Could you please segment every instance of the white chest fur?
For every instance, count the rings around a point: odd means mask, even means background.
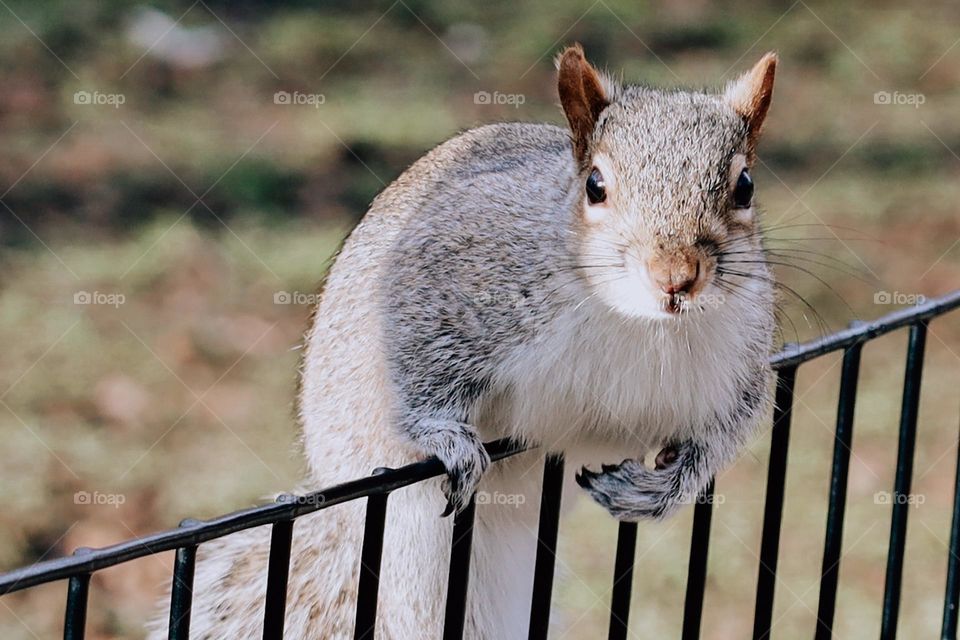
[[[502,388],[509,389],[491,408],[498,432],[537,441],[553,450],[565,449],[574,444],[623,445],[625,454],[636,457],[660,445],[663,441],[695,431],[719,412],[731,411],[738,402],[740,383],[752,365],[748,329],[721,310],[692,314],[681,319],[656,320],[626,319],[598,305],[569,311],[559,317],[535,341],[517,350],[500,368]]]

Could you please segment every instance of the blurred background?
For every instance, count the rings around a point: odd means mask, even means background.
[[[960,7],[957,3],[681,1],[386,2],[217,0],[141,3],[4,0],[0,9],[0,336],[3,365],[0,369],[0,570],[173,526],[184,516],[206,517],[239,508],[294,485],[300,469],[292,409],[298,349],[314,293],[333,252],[375,194],[425,151],[464,128],[504,120],[561,122],[551,60],[560,46],[579,40],[593,61],[634,81],[666,86],[718,87],[774,48],[781,57],[774,100],[754,177],[773,247],[795,249],[778,272],[786,290],[781,311],[784,340],[805,340],[960,287],[960,45]],[[865,349],[857,411],[836,629],[838,638],[876,637],[891,509],[879,492],[891,491],[906,335],[897,332]],[[922,400],[901,621],[911,637],[932,636],[939,629],[957,441],[960,323],[954,315],[931,324]],[[813,635],[840,356],[832,356],[800,368],[773,633],[781,638]],[[744,638],[751,629],[768,439],[762,434],[747,455],[718,481],[704,629],[707,638]],[[616,524],[583,499],[561,529],[554,638],[600,638],[606,631]],[[631,625],[639,638],[679,636],[691,512],[666,523],[641,526]],[[169,573],[173,556],[165,554],[94,575],[88,638],[135,638]],[[58,583],[0,599],[0,638],[45,638],[59,635],[65,584]]]

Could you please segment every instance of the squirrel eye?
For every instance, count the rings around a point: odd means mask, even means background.
[[[594,167],[586,180],[586,186],[585,188],[588,200],[591,205],[599,204],[606,200],[605,182],[601,173],[598,169]]]
[[[740,208],[747,208],[751,205],[754,189],[753,182],[746,168],[741,171],[733,192],[733,199],[735,207]]]

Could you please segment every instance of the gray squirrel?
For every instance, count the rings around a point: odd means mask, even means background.
[[[767,364],[775,329],[773,276],[764,258],[750,172],[771,98],[777,58],[772,52],[719,93],[655,89],[621,83],[591,66],[578,45],[557,56],[559,96],[569,127],[521,123],[491,125],[464,132],[426,154],[377,197],[334,261],[307,337],[298,407],[308,474],[305,491],[367,475],[377,466],[398,466],[435,455],[448,471],[445,477],[398,490],[389,497],[375,637],[402,640],[441,637],[453,518],[437,517],[463,508],[478,491],[465,635],[469,638],[505,640],[527,636],[543,455],[563,451],[577,483],[614,517],[627,520],[664,517],[691,499],[738,455],[769,408],[771,373]],[[355,500],[300,519],[295,524],[287,602],[286,638],[352,638],[365,505]],[[194,639],[260,637],[270,532],[261,527],[200,546],[191,629]],[[537,448],[492,465],[481,443],[506,436]],[[568,505],[577,487],[569,486],[563,500]]]

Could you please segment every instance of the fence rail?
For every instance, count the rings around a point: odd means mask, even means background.
[[[84,637],[90,576],[99,570],[169,550],[176,550],[171,601],[169,638],[189,638],[193,578],[197,547],[204,542],[258,526],[272,525],[264,618],[264,638],[282,638],[293,524],[296,518],[348,501],[367,498],[356,613],[355,638],[373,638],[387,502],[392,491],[443,474],[441,462],[431,459],[395,469],[378,469],[370,476],[304,495],[283,494],[273,503],[205,520],[184,520],[179,527],[97,549],[80,548],[70,556],[40,562],[0,575],[0,596],[58,580],[68,580],[63,638],[80,640]],[[777,382],[756,594],[753,639],[770,638],[779,551],[794,388],[798,368],[805,362],[842,349],[843,356],[818,608],[817,640],[831,637],[836,600],[854,412],[862,348],[866,342],[901,328],[909,328],[894,489],[894,495],[909,495],[916,436],[918,407],[928,321],[960,307],[960,291],[897,311],[871,322],[857,322],[847,329],[807,343],[787,346],[771,358]],[[529,633],[531,640],[547,638],[559,521],[563,460],[561,456],[546,456]],[[699,637],[707,574],[713,483],[696,500],[690,549],[682,637],[691,640]],[[444,640],[462,637],[468,586],[474,506],[473,502],[455,517],[444,626]],[[896,637],[909,504],[893,500],[880,640]],[[626,639],[637,533],[637,523],[620,523],[610,613],[609,639]],[[941,638],[956,638],[960,588],[960,464],[958,460]],[[486,444],[493,462],[519,453],[525,449],[505,439]]]

